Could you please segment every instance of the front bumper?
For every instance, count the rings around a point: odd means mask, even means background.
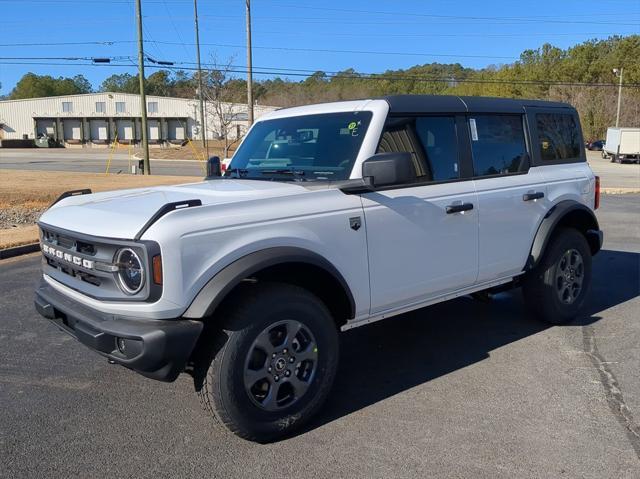
[[[168,320],[151,320],[122,317],[106,314],[80,304],[70,299],[42,280],[35,294],[35,307],[40,314],[74,337],[83,344],[114,362],[122,365],[150,378],[163,381],[174,381],[183,369],[193,350],[203,328],[203,322],[182,319]]]

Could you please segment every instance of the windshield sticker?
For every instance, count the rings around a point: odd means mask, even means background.
[[[351,135],[352,137],[356,137],[359,135],[358,132],[361,121],[351,121],[348,125],[346,129],[341,127],[340,134]]]
[[[478,134],[477,130],[476,121],[473,117],[469,121],[471,133],[472,140],[474,141],[478,141]]]

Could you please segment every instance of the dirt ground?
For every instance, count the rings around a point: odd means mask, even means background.
[[[37,229],[33,225],[41,213],[63,192],[78,189],[89,188],[94,192],[149,186],[185,183],[202,180],[198,177],[173,176],[107,175],[99,173],[78,173],[39,171],[36,177],[33,171],[17,170],[0,170],[0,249],[30,243],[37,241]]]

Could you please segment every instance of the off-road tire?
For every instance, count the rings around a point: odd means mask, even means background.
[[[543,255],[539,264],[526,277],[523,284],[523,291],[525,302],[528,308],[539,319],[550,324],[564,324],[575,318],[579,313],[587,297],[591,282],[592,264],[591,252],[587,241],[583,234],[573,228],[562,228],[555,232]],[[571,250],[579,252],[582,262],[582,285],[580,291],[570,304],[563,303],[560,297],[558,282],[558,271],[559,263],[565,254]]]
[[[335,322],[324,303],[308,291],[296,286],[280,283],[258,283],[244,285],[229,297],[221,311],[212,319],[222,321],[222,329],[205,339],[209,344],[201,345],[201,353],[195,368],[196,389],[204,409],[232,432],[245,439],[258,442],[267,442],[287,436],[298,429],[318,411],[328,396],[335,377],[339,355],[338,331]],[[273,324],[284,318],[290,318],[302,324],[313,334],[317,347],[317,369],[305,393],[290,406],[278,411],[266,411],[254,403],[246,389],[243,375],[246,359],[257,337]]]

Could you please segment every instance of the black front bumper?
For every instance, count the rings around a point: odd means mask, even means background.
[[[42,280],[35,293],[35,307],[40,314],[77,339],[86,346],[113,361],[150,378],[163,381],[173,381],[183,371],[203,328],[203,322],[182,319],[168,320],[152,320],[127,318],[106,314],[80,304],[70,299]],[[118,347],[118,342],[125,347]]]

